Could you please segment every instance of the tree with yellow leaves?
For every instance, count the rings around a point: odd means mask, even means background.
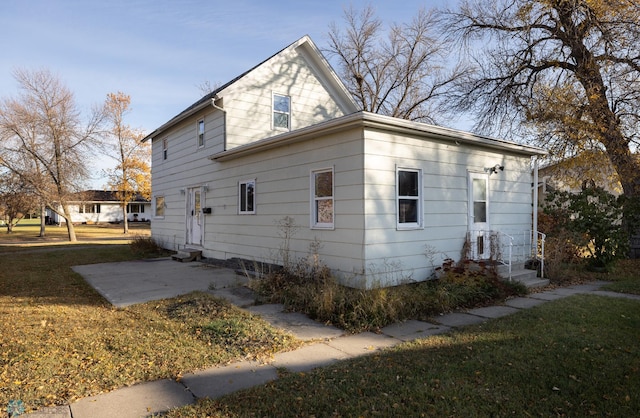
[[[116,160],[116,166],[107,172],[110,187],[115,193],[121,205],[123,218],[123,233],[128,233],[127,207],[129,203],[135,200],[138,195],[149,200],[151,194],[150,171],[150,148],[148,144],[141,141],[144,136],[143,132],[132,128],[124,122],[124,117],[130,110],[131,97],[119,91],[118,93],[109,93],[105,102],[105,112],[110,123],[109,134],[112,139],[107,154]]]

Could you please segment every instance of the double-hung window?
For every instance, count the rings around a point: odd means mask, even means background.
[[[251,179],[253,180],[248,180],[239,182],[239,214],[255,214],[255,179]]]
[[[290,107],[291,103],[289,96],[273,93],[273,125],[274,129],[283,129],[290,130],[291,126],[291,111]]]
[[[162,150],[163,160],[167,160],[168,152],[168,138],[167,140],[166,138],[162,140],[162,145],[163,149]]]
[[[422,227],[422,175],[421,170],[417,169],[398,168],[396,171],[397,183],[396,189],[397,191],[397,225],[398,229],[414,229]]]
[[[155,216],[158,217],[164,217],[165,215],[165,200],[164,196],[156,196],[155,199]]]
[[[204,120],[199,120],[197,126],[197,144],[198,148],[200,148],[204,147],[205,143],[205,124]]]
[[[321,229],[334,229],[334,202],[333,183],[334,173],[333,168],[312,171],[311,176],[311,189],[312,193],[311,210],[311,227]]]

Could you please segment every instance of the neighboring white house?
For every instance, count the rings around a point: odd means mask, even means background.
[[[474,259],[488,258],[491,231],[514,233],[534,230],[532,196],[532,158],[546,153],[541,149],[440,127],[359,111],[349,93],[310,39],[306,36],[200,100],[144,138],[152,141],[152,196],[154,211],[151,226],[153,239],[170,249],[198,248],[207,257],[222,259],[237,258],[278,263],[278,250],[283,244],[281,220],[289,216],[297,225],[289,244],[292,257],[305,257],[314,243],[321,260],[346,284],[359,287],[386,286],[405,282],[426,280],[444,257],[459,259],[468,236]]]
[[[72,222],[77,223],[118,223],[123,221],[123,216],[122,207],[116,196],[115,192],[110,191],[92,190],[88,190],[76,194],[77,200],[73,200],[69,202],[69,209],[71,213]],[[127,205],[127,219],[131,222],[144,222],[149,221],[152,215],[151,202],[140,195],[137,195],[134,200]],[[64,219],[54,211],[49,208],[46,212],[47,220],[52,224],[64,223]]]

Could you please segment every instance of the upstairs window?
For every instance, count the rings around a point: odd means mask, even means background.
[[[413,229],[422,227],[422,201],[421,170],[399,168],[397,172],[397,227],[400,229]]]
[[[239,214],[255,214],[255,179],[250,180],[239,182]]]
[[[197,144],[198,148],[204,147],[205,143],[205,137],[204,139],[205,133],[205,124],[204,120],[199,120],[197,126]]]
[[[334,213],[333,180],[333,168],[320,170],[311,172],[311,188],[312,192],[311,211],[311,227],[322,229],[333,229],[334,225]]]
[[[290,103],[290,97],[285,95],[273,94],[273,125],[274,129],[283,129],[290,130],[291,124],[290,125],[291,120]]]
[[[162,152],[163,156],[163,160],[167,160],[168,150],[168,139],[164,138],[162,142],[163,150]]]

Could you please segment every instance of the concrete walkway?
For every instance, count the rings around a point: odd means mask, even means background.
[[[159,298],[176,296],[177,288],[184,294],[193,290],[208,290],[219,296],[228,298],[234,303],[260,315],[274,326],[287,330],[308,343],[298,350],[276,354],[269,363],[245,361],[186,374],[177,382],[169,379],[138,384],[104,394],[81,399],[69,405],[42,409],[28,416],[35,418],[130,418],[144,417],[176,407],[193,403],[199,398],[215,398],[275,380],[283,369],[290,372],[304,372],[343,360],[373,353],[411,340],[448,332],[454,329],[508,315],[560,298],[585,293],[640,300],[640,296],[599,291],[605,281],[554,289],[507,300],[503,305],[480,308],[438,316],[433,322],[412,320],[388,326],[382,329],[380,334],[366,332],[354,335],[346,335],[339,329],[317,323],[300,314],[283,312],[281,305],[269,305],[251,306],[250,296],[242,293],[237,285],[243,281],[229,270],[209,267],[200,263],[157,262],[144,265],[140,262],[84,266],[73,268],[81,274],[117,307]],[[136,274],[115,279],[132,267]],[[128,289],[117,288],[125,283]]]

